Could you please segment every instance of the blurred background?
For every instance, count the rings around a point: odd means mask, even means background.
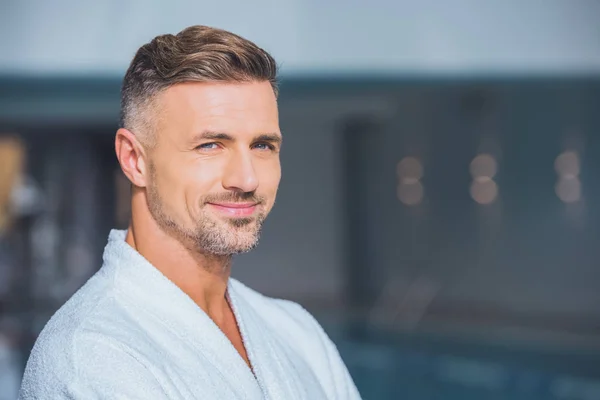
[[[296,300],[315,314],[337,345],[365,399],[577,399],[600,400],[600,0],[465,1],[353,0],[158,1],[0,0],[0,400],[14,400],[30,348],[49,317],[99,268],[109,229],[126,227],[129,216],[128,187],[113,155],[113,140],[118,121],[120,81],[137,48],[159,34],[177,32],[190,25],[203,24],[227,29],[251,39],[272,53],[282,67],[280,114],[286,144],[282,153],[283,177],[277,204],[266,224],[259,249],[235,259],[234,276],[264,294]]]

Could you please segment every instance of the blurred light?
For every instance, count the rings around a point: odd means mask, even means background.
[[[478,154],[473,160],[470,165],[470,170],[471,174],[474,178],[481,177],[485,177],[492,178],[496,175],[497,171],[497,163],[494,157],[488,154]]]
[[[398,186],[397,191],[397,195],[400,201],[405,204],[410,206],[419,204],[422,200],[424,195],[424,189],[422,184],[417,180],[413,182],[401,182]]]
[[[554,166],[557,173],[562,177],[577,177],[580,172],[580,160],[577,152],[573,151],[567,151],[562,153],[556,158]]]
[[[556,194],[563,202],[568,203],[573,203],[579,201],[581,198],[581,182],[577,177],[567,176],[560,178],[555,187]]]
[[[498,193],[498,187],[495,181],[488,177],[479,177],[473,181],[470,188],[470,192],[471,196],[477,203],[486,205],[494,202],[497,197]]]
[[[397,168],[397,173],[400,179],[404,181],[410,181],[415,182],[423,177],[423,167],[421,162],[417,158],[413,157],[405,157],[398,163]]]

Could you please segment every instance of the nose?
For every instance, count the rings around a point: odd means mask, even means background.
[[[233,191],[246,193],[255,191],[258,186],[258,180],[251,155],[247,153],[240,152],[238,153],[232,154],[224,172],[222,185],[225,189]]]

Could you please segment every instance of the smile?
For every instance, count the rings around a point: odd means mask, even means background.
[[[257,203],[208,203],[212,208],[221,213],[231,217],[247,217],[253,215],[257,207]]]

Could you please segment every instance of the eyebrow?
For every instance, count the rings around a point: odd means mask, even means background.
[[[270,142],[276,144],[281,145],[282,141],[282,137],[280,134],[276,134],[272,133],[273,134],[262,134],[256,137],[255,140],[257,142]]]
[[[194,143],[198,142],[202,140],[214,140],[235,141],[235,138],[231,135],[226,133],[220,132],[208,131],[204,131],[199,134],[195,135],[192,140]],[[253,141],[256,142],[269,142],[281,145],[282,141],[282,135],[275,133],[267,133],[265,134],[261,134],[255,137]]]

